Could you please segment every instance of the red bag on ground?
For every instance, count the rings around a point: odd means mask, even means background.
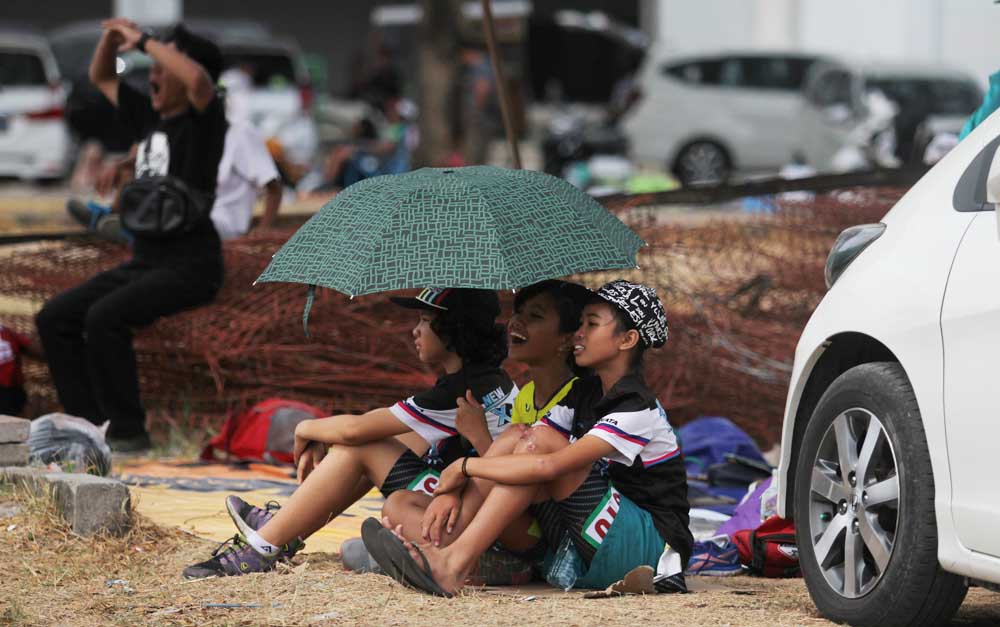
[[[801,576],[795,532],[794,523],[778,516],[771,516],[755,530],[746,529],[735,533],[732,540],[737,547],[741,563],[749,569],[750,573],[775,578]]]
[[[316,407],[300,402],[276,398],[271,398],[260,402],[244,412],[229,416],[218,434],[210,440],[201,454],[201,460],[250,461],[293,464],[294,431],[298,423],[304,420],[325,417],[327,413]]]

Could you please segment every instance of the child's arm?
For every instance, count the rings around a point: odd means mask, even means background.
[[[303,421],[298,424],[295,431],[296,449],[299,449],[299,441],[303,440],[302,449],[309,442],[321,442],[327,444],[358,445],[409,432],[409,428],[395,417],[388,408],[379,408],[360,415],[341,415]]]
[[[465,398],[457,398],[456,428],[472,445],[480,456],[485,455],[492,444],[493,440],[486,423],[486,416],[483,407],[476,399],[471,390],[467,390]]]
[[[436,493],[450,492],[461,487],[466,480],[462,473],[462,463],[470,477],[478,477],[509,485],[529,485],[547,483],[567,473],[587,466],[615,451],[614,447],[599,438],[587,435],[573,443],[552,453],[544,454],[516,454],[491,457],[472,457],[457,461],[448,466],[442,474],[435,490]]]

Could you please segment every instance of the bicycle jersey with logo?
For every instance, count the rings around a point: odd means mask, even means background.
[[[541,407],[535,406],[535,386],[534,381],[528,382],[518,393],[513,404],[512,423],[529,425],[542,424],[555,428],[562,435],[569,438],[570,432],[563,425],[572,425],[578,395],[576,384],[580,379],[573,376],[557,390]]]
[[[660,403],[639,377],[631,374],[624,377],[602,398],[600,378],[594,377],[580,383],[579,403],[571,429],[573,440],[587,435],[599,438],[615,448],[605,459],[608,463],[608,474],[612,483],[604,510],[616,509],[615,489],[652,516],[654,525],[664,540],[683,555],[689,555],[694,540],[689,530],[689,510],[686,474],[676,436]],[[602,524],[596,519],[591,524]]]
[[[492,437],[496,438],[510,422],[513,401],[517,393],[517,388],[503,369],[489,366],[473,366],[439,378],[434,387],[397,403],[389,409],[394,416],[419,435],[433,447],[441,448],[440,444],[443,440],[460,436],[456,426],[457,406],[456,399],[466,395],[466,390],[470,390],[485,410],[487,427]]]

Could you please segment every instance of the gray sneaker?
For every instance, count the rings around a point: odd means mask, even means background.
[[[236,576],[257,572],[266,572],[274,569],[279,556],[268,556],[260,553],[247,543],[239,533],[229,540],[222,543],[214,550],[211,559],[186,567],[183,572],[183,578],[188,579],[198,579],[211,577]]]
[[[226,509],[241,535],[247,537],[250,531],[258,531],[273,517],[275,512],[280,509],[280,505],[275,501],[268,501],[263,508],[256,507],[235,495],[231,495],[226,498]],[[284,546],[278,555],[279,559],[289,559],[306,546],[302,539],[296,538]]]
[[[344,541],[341,545],[341,559],[344,567],[349,570],[361,573],[366,573],[385,574],[383,570],[369,553],[361,538],[351,538]]]

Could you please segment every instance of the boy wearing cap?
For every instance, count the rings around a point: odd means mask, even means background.
[[[620,280],[604,285],[584,309],[581,326],[574,338],[574,355],[578,366],[591,368],[597,376],[574,416],[573,423],[554,428],[543,424],[534,426],[515,448],[513,455],[463,459],[452,464],[441,474],[437,494],[460,490],[467,481],[487,480],[495,483],[480,509],[461,535],[445,548],[403,542],[387,528],[378,533],[367,548],[386,571],[427,592],[447,596],[459,591],[477,560],[514,518],[530,507],[562,566],[548,569],[547,578],[558,585],[603,589],[639,565],[656,567],[655,589],[662,592],[686,591],[682,570],[690,555],[693,539],[689,530],[686,475],[676,437],[659,402],[642,380],[641,361],[644,350],[663,346],[668,335],[664,309],[652,288]]]
[[[441,466],[472,453],[459,439],[457,399],[470,392],[486,410],[486,430],[481,434],[469,434],[472,446],[483,453],[509,422],[510,406],[518,390],[500,365],[506,355],[505,331],[495,320],[501,310],[496,292],[477,289],[427,289],[414,298],[392,298],[396,304],[419,312],[419,321],[411,333],[420,362],[445,371],[431,389],[412,395],[390,407],[374,409],[362,415],[344,415],[300,422],[295,431],[295,459],[301,484],[281,510],[255,507],[236,496],[226,498],[226,508],[239,533],[208,560],[187,567],[182,574],[188,579],[237,575],[272,570],[280,559],[291,557],[302,546],[301,542],[377,486],[386,497],[398,490],[415,490],[433,494]]]
[[[110,421],[106,439],[114,452],[141,452],[152,447],[145,426],[145,412],[140,399],[137,368],[132,345],[133,330],[151,324],[155,319],[212,301],[223,281],[221,242],[207,215],[187,232],[162,239],[135,237],[132,259],[50,299],[35,318],[57,394],[65,411],[99,424]],[[217,46],[177,25],[162,42],[140,30],[130,21],[120,18],[104,21],[104,31],[92,58],[90,79],[116,108],[120,120],[139,144],[134,178],[170,175],[203,194],[213,194],[227,127],[223,103],[216,94],[211,74],[217,76],[223,59]],[[154,61],[149,74],[150,96],[144,95],[116,77],[116,53],[135,48],[149,55]]]

